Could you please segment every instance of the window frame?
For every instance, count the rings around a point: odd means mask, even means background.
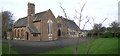
[[[37,34],[32,34],[33,37],[37,37],[39,35]]]

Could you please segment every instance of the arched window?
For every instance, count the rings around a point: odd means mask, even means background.
[[[48,22],[48,34],[51,34],[52,28],[52,22],[53,24],[52,20],[48,20],[47,24]]]
[[[14,37],[16,37],[16,29],[14,29]]]
[[[21,29],[21,37],[23,37],[23,29]]]
[[[17,37],[19,38],[19,30],[18,28],[18,33]]]

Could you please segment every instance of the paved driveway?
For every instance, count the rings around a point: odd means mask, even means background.
[[[63,48],[63,47],[76,44],[76,40],[79,38],[72,38],[68,39],[61,39],[54,41],[45,41],[47,42],[43,41],[28,41],[16,40],[12,40],[10,41],[11,45],[11,48],[16,50],[21,54],[32,54],[41,53],[47,51],[54,50],[59,48]],[[88,40],[87,38],[80,38],[80,42],[79,40],[80,43],[84,42]],[[3,40],[3,42],[10,42],[7,40]]]

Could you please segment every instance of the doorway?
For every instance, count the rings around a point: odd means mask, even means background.
[[[26,39],[29,40],[29,36],[27,31],[26,34]]]
[[[58,37],[62,36],[61,35],[61,31],[62,30],[58,29]]]

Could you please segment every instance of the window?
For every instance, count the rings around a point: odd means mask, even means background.
[[[73,32],[70,32],[70,34],[71,36]]]
[[[18,28],[18,33],[17,37],[19,37],[19,30]]]
[[[52,22],[53,24],[52,20],[48,20],[47,24],[48,22],[48,34],[51,34],[52,28]]]
[[[16,30],[14,28],[14,36],[16,36]]]
[[[58,23],[58,27],[61,27],[61,25],[62,24]]]
[[[34,37],[37,37],[39,35],[37,34],[33,34]]]
[[[75,31],[74,34],[75,36]]]
[[[66,33],[69,34],[69,32]]]
[[[51,25],[52,24],[48,23],[48,34],[52,33],[51,32]]]
[[[62,35],[65,35],[65,32],[62,32]]]
[[[21,31],[21,35],[23,38],[23,28]]]

